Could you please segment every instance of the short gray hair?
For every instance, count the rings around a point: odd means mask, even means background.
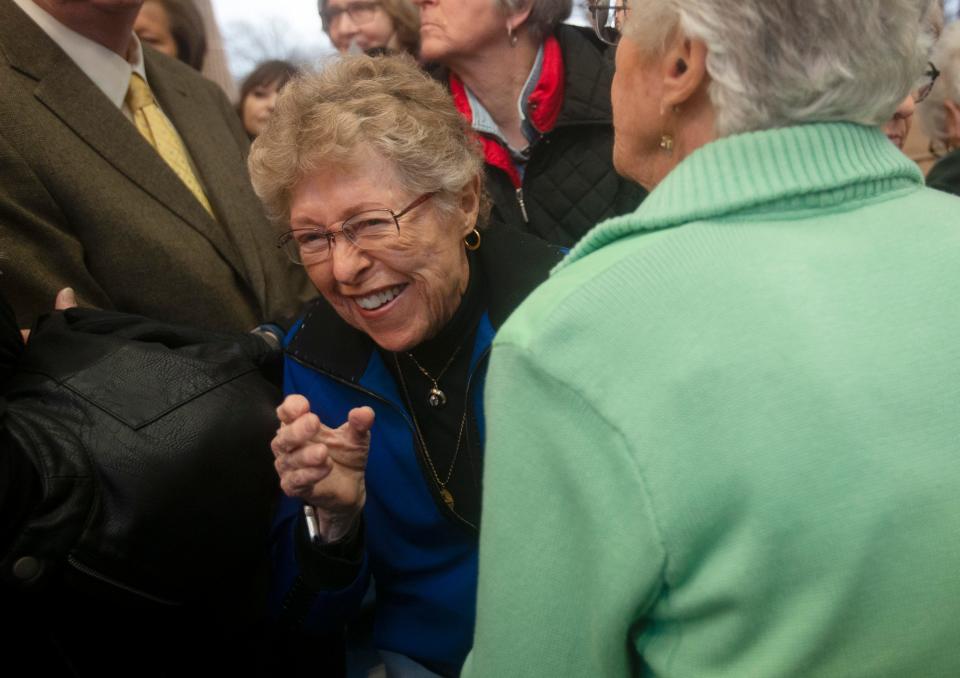
[[[405,54],[390,57],[342,56],[328,63],[321,71],[296,77],[281,90],[273,116],[252,146],[248,162],[252,183],[270,218],[282,224],[289,221],[291,193],[304,177],[324,166],[349,166],[362,147],[368,147],[393,166],[401,183],[411,194],[437,193],[434,203],[443,213],[453,213],[460,192],[479,176],[482,183],[483,160],[478,140],[442,85],[422,71],[413,59]],[[482,195],[478,225],[483,225],[490,206]]]
[[[527,20],[523,25],[533,39],[538,42],[543,40],[549,35],[564,21],[568,18],[572,10],[572,0],[495,0],[506,14],[521,11],[530,6],[531,10]]]
[[[922,74],[932,40],[928,28],[928,14],[938,0],[686,0],[633,0],[625,33],[648,54],[658,54],[676,30],[705,43],[708,49],[709,95],[715,110],[718,136],[812,122],[847,121],[875,126],[885,123]]]
[[[931,60],[941,73],[935,85],[926,99],[917,106],[917,113],[921,128],[934,145],[945,145],[947,133],[945,103],[948,99],[960,105],[960,22],[954,22],[946,27],[934,49]]]

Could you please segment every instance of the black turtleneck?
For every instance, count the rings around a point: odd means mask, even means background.
[[[453,517],[475,528],[479,527],[482,468],[481,448],[473,404],[467,395],[470,364],[478,325],[487,305],[486,284],[474,254],[469,252],[470,274],[467,288],[454,315],[438,334],[407,352],[394,353],[381,350],[381,354],[422,433],[426,449],[419,445],[421,468],[428,483],[439,494],[439,484],[443,483],[454,499]],[[416,362],[435,378],[442,372],[436,382],[448,399],[442,407],[431,407],[428,397],[433,384],[418,368]],[[434,477],[431,462],[440,482]],[[442,501],[440,510],[447,510]]]

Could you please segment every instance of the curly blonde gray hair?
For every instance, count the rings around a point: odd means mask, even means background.
[[[262,134],[253,142],[248,163],[253,186],[271,218],[284,225],[289,219],[291,193],[302,179],[323,166],[351,166],[365,147],[392,164],[403,187],[412,194],[435,192],[434,205],[445,214],[453,213],[462,190],[478,177],[483,180],[483,159],[478,141],[443,86],[423,72],[409,55],[372,57],[359,55],[340,57],[316,73],[302,75],[289,82],[279,96],[274,113]],[[489,211],[488,200],[482,199],[478,226],[483,224]]]

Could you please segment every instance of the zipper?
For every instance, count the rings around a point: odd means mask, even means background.
[[[130,593],[153,602],[172,607],[178,607],[183,604],[180,602],[162,598],[125,584],[113,578],[103,574],[79,561],[74,555],[70,554],[67,558],[68,563],[75,569],[84,574],[101,582]]]
[[[338,383],[370,397],[389,406],[401,415],[408,427],[409,432],[413,439],[417,460],[431,495],[442,514],[451,515],[459,522],[478,532],[479,528],[445,506],[434,483],[430,481],[424,453],[417,436],[412,421],[404,410],[388,399],[355,383],[337,376],[328,371],[320,369],[301,360],[290,353],[285,353],[296,362],[329,378]],[[492,347],[487,346],[478,358],[475,368],[468,375],[466,391],[468,400],[467,407],[473,407],[470,399],[473,379],[480,366],[488,357]]]
[[[393,402],[382,396],[353,382],[310,364],[289,353],[284,353],[293,360],[303,366],[320,373],[338,383],[368,396],[376,400],[389,406],[399,413],[406,423],[412,435],[414,433],[414,429],[412,421],[404,410]]]
[[[523,218],[525,223],[530,223],[530,221],[526,209],[523,195],[523,191],[522,187],[517,187],[515,191],[518,204]]]

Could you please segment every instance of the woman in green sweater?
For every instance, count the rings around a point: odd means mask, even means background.
[[[922,76],[930,41],[922,34],[929,0],[633,0],[628,10],[594,10],[608,39],[623,25],[613,89],[616,166],[653,191],[635,213],[599,224],[506,323],[496,338],[485,394],[488,427],[477,627],[464,676],[718,676],[889,677],[960,675],[960,271],[960,200],[924,187],[921,173],[878,129]]]

